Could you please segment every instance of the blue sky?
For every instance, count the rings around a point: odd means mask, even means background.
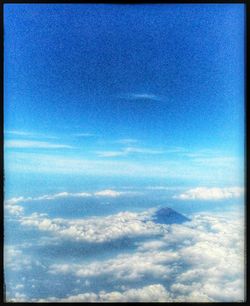
[[[179,164],[185,164],[186,156],[178,151],[187,151],[197,155],[204,151],[224,157],[243,158],[244,122],[244,6],[223,4],[213,5],[137,5],[130,6],[114,5],[19,5],[5,5],[4,11],[5,51],[5,137],[15,143],[16,151],[55,154],[76,158],[136,161],[145,159],[150,163],[157,161],[167,161],[173,157],[178,159]]]
[[[4,126],[5,206],[5,277],[7,300],[16,302],[67,301],[120,301],[228,302],[244,300],[244,141],[245,137],[244,88],[244,60],[245,14],[243,4],[159,4],[129,5],[99,4],[4,4]],[[153,215],[162,207],[170,207],[190,220],[181,224],[158,224]]]

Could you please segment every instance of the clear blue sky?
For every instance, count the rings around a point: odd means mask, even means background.
[[[127,167],[123,162],[133,162],[134,167],[149,163],[148,171],[160,161],[165,166],[172,159],[172,165],[165,167],[173,173],[187,164],[191,167],[184,172],[192,172],[192,157],[200,158],[199,176],[210,166],[208,158],[216,160],[215,169],[223,166],[231,167],[234,159],[236,170],[243,157],[244,123],[244,5],[239,4],[139,5],[72,5],[6,4],[4,8],[4,76],[5,130],[7,159],[14,152],[22,162],[40,161],[25,169],[39,169],[45,159],[61,156],[68,157],[71,161],[92,160],[105,166],[103,173],[114,167],[123,169]]]

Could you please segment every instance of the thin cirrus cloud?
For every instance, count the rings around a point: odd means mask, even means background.
[[[4,132],[6,134],[24,137],[35,138],[42,138],[53,139],[57,139],[58,137],[50,135],[46,135],[41,133],[32,132],[22,131],[12,130],[8,131],[8,130]]]
[[[35,152],[29,152],[17,150],[11,150],[6,156],[5,168],[8,170],[6,171],[28,173],[49,173],[68,174],[81,175],[85,174],[110,176],[115,175],[125,176],[150,177],[162,177],[188,179],[192,178],[199,179],[200,183],[205,184],[210,181],[217,184],[225,184],[237,186],[242,174],[242,165],[237,161],[224,163],[219,166],[217,163],[216,166],[212,164],[205,168],[195,163],[171,159],[160,160],[156,159],[152,160],[147,159],[141,160],[113,160],[110,158],[95,158],[97,159],[84,158],[81,156],[70,156]],[[95,152],[96,154],[101,153],[106,156],[120,154],[120,151]]]
[[[145,93],[130,93],[128,94],[123,94],[119,95],[119,99],[120,98],[133,101],[133,100],[136,101],[136,100],[139,101],[163,101],[163,98],[161,96],[153,94]]]
[[[116,141],[116,143],[130,145],[128,144],[133,144],[138,142],[138,140],[137,139],[129,138],[122,138],[124,139],[120,139]]]
[[[225,199],[236,198],[242,196],[244,192],[244,188],[238,187],[219,188],[217,187],[210,188],[204,187],[198,187],[196,188],[190,189],[178,195],[173,196],[173,198],[183,200],[221,200]]]
[[[98,151],[96,152],[99,157],[115,157],[126,156],[130,154],[162,154],[165,152],[161,150],[148,149],[146,148],[130,147],[129,147],[116,151]]]
[[[96,135],[92,133],[76,133],[74,134],[73,135],[73,136],[80,137],[92,137]]]
[[[21,140],[6,140],[4,144],[5,148],[25,148],[44,149],[69,149],[73,148],[72,146],[63,144],[58,144],[42,141]]]

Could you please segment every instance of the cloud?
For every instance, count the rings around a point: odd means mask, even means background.
[[[57,144],[41,141],[20,140],[19,140],[6,140],[4,143],[4,147],[7,148],[25,148],[44,149],[56,149],[73,148],[72,146],[61,144]]]
[[[170,301],[169,293],[167,291],[161,284],[153,284],[151,285],[142,287],[142,288],[133,289],[129,289],[121,292],[117,291],[108,292],[104,291],[97,293],[92,292],[69,296],[65,298],[58,299],[54,297],[47,299],[40,299],[35,301],[40,302],[157,302]]]
[[[14,197],[10,199],[5,201],[5,204],[8,205],[14,205],[21,202],[28,201],[32,199],[31,197],[27,197],[27,198],[20,196],[22,197]]]
[[[19,136],[34,138],[45,138],[52,139],[56,139],[59,137],[48,135],[47,135],[39,133],[30,132],[24,131],[20,131],[13,130],[9,131],[6,131],[3,133],[8,134]]]
[[[162,232],[162,237],[150,241],[140,242],[136,251],[132,253],[122,254],[111,259],[77,264],[55,264],[48,267],[51,274],[58,274],[73,275],[78,278],[86,279],[91,278],[105,277],[107,284],[109,279],[116,279],[119,284],[124,284],[128,287],[146,279],[158,282],[168,294],[163,297],[163,301],[186,302],[220,302],[244,300],[244,230],[242,217],[224,213],[223,217],[219,215],[200,214],[194,215],[192,221],[184,224],[169,225],[166,230]],[[80,302],[81,298],[88,300],[90,296],[78,295]],[[167,284],[167,290],[162,284]],[[136,300],[133,296],[131,301]],[[114,299],[118,299],[118,294]]]
[[[51,195],[45,195],[33,198],[32,200],[52,200],[60,198],[73,197],[90,197],[91,195],[91,193],[82,192],[78,193],[60,192],[62,193],[59,193]]]
[[[131,94],[127,94],[119,95],[119,97],[123,99],[131,100],[146,101],[144,100],[153,101],[162,101],[164,100],[163,97],[162,97],[158,95],[146,93],[129,93]]]
[[[18,303],[22,302],[26,302],[28,298],[25,294],[22,294],[18,292],[15,293],[13,297],[9,297],[9,293],[7,291],[6,293],[6,300],[9,302],[18,302]]]
[[[152,302],[156,301],[169,302],[232,302],[244,300],[244,252],[245,254],[243,216],[235,212],[211,213],[204,213],[194,214],[191,221],[183,224],[161,225],[151,222],[152,210],[140,213],[125,212],[104,217],[96,217],[74,220],[59,218],[52,219],[45,215],[35,214],[19,218],[22,225],[35,227],[43,232],[48,232],[58,238],[58,243],[62,243],[64,236],[73,241],[98,242],[106,242],[121,237],[147,237],[146,241],[142,239],[136,241],[135,248],[129,251],[120,249],[120,254],[115,253],[101,259],[73,261],[67,260],[51,263],[44,268],[48,273],[43,276],[53,280],[55,276],[60,279],[78,280],[78,284],[88,284],[88,292],[82,292],[82,286],[78,286],[74,292],[70,291],[63,298],[62,295],[35,300],[40,302],[61,301],[95,302],[110,301]],[[25,258],[20,250],[10,247],[5,255],[12,270],[18,268],[20,272],[24,266],[27,270],[31,261],[29,257]],[[94,284],[102,284],[105,279],[105,289],[110,288],[109,292],[103,290],[96,292]],[[26,301],[36,301],[31,298],[26,297]],[[36,264],[34,259],[32,265]]]
[[[15,205],[19,203],[23,203],[33,201],[52,200],[61,199],[59,198],[77,197],[81,198],[98,196],[99,197],[116,197],[126,195],[137,195],[141,194],[139,192],[131,191],[122,191],[122,192],[110,189],[104,189],[106,190],[102,190],[95,192],[92,193],[88,192],[76,192],[78,193],[62,192],[58,193],[49,195],[44,195],[36,197],[24,197],[22,196],[18,197],[14,197],[10,199],[5,201],[5,206],[9,209],[13,209],[14,205]]]
[[[227,184],[239,185],[243,180],[243,165],[239,162],[224,164],[220,166],[216,165],[216,167],[211,164],[205,168],[191,162],[185,162],[185,160],[180,160],[168,159],[166,160],[153,158],[132,160],[89,159],[81,156],[63,156],[58,153],[56,154],[43,153],[19,152],[16,150],[10,150],[5,156],[5,170],[8,173],[23,173],[27,174],[34,173],[58,174],[79,175],[90,175],[113,176],[141,177],[177,179],[192,179],[199,180],[200,183]]]
[[[110,190],[106,189],[108,190],[104,190],[97,192],[95,192],[94,195],[98,196],[113,197],[117,197],[125,193],[126,195],[126,192],[118,192],[114,190]]]
[[[110,158],[115,157],[125,156],[128,154],[124,151],[122,150],[120,151],[97,151],[96,154],[100,157]]]
[[[170,276],[174,269],[170,264],[178,260],[179,254],[170,251],[166,251],[152,250],[154,251],[138,252],[131,254],[122,254],[113,259],[85,264],[56,264],[50,266],[50,272],[54,274],[64,274],[73,273],[77,277],[109,276],[118,280],[130,280],[137,281],[147,276],[165,279],[169,279]]]
[[[7,270],[7,268],[14,272],[24,271],[28,270],[30,271],[34,266],[38,267],[43,267],[41,263],[37,260],[26,254],[21,250],[15,246],[8,245],[7,246],[5,242],[4,249],[4,265]],[[8,273],[5,273],[5,277],[6,275]]]
[[[30,132],[18,131],[11,130],[13,131],[5,131],[6,134],[18,135],[19,136],[29,136],[38,135]]]
[[[150,149],[146,148],[130,147],[128,147],[117,151],[99,151],[95,152],[97,153],[99,157],[113,157],[126,156],[130,154],[162,154],[165,152],[161,150]]]
[[[74,136],[79,137],[92,137],[96,135],[92,133],[75,133],[77,134],[73,134]]]
[[[112,215],[105,217],[96,217],[85,219],[73,219],[75,220],[58,218],[52,219],[45,215],[34,213],[29,216],[24,216],[20,218],[21,225],[33,227],[43,231],[49,232],[60,239],[64,238],[76,241],[83,241],[93,243],[102,243],[126,237],[136,237],[160,234],[164,229],[164,225],[157,225],[150,220],[151,216],[151,212],[145,212],[140,214],[128,212],[124,212]]]
[[[10,214],[18,216],[18,215],[22,214],[24,209],[23,208],[22,206],[16,205],[6,205],[5,207]]]
[[[242,196],[244,192],[244,189],[240,187],[234,187],[220,188],[216,187],[212,188],[202,187],[196,187],[198,188],[191,189],[179,195],[175,195],[173,198],[179,199],[182,200],[219,200],[232,198],[236,198]]]
[[[115,142],[117,143],[129,145],[127,144],[133,144],[138,142],[138,140],[137,139],[127,138],[123,138],[125,139],[120,139]]]

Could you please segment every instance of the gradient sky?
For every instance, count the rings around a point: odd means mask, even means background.
[[[221,177],[230,176],[243,163],[244,137],[244,5],[239,4],[137,5],[72,5],[6,4],[4,8],[4,66],[5,114],[6,160],[13,153],[17,162],[15,170],[22,164],[21,171],[38,171],[45,162],[49,171],[54,157],[58,161],[58,156],[68,159],[68,163],[92,160],[103,165],[101,172],[108,174],[111,168],[127,168],[122,162],[129,162],[132,168],[145,163],[147,173],[154,172],[151,168],[161,162],[174,172],[180,173],[178,169],[191,165],[184,172],[198,171],[201,178],[204,174],[204,165],[214,163],[215,169],[235,166],[228,172],[222,170]],[[200,158],[198,168],[192,167],[193,157]],[[212,170],[210,177],[217,177]],[[156,176],[160,173],[157,169]]]
[[[158,4],[154,5],[76,4],[4,4],[4,149],[5,187],[4,251],[6,296],[8,302],[99,301],[161,301],[208,302],[243,301],[244,297],[244,96],[244,35],[245,13],[243,4]],[[189,221],[180,224],[178,214],[184,214]],[[159,223],[155,217],[159,212],[164,221]]]

